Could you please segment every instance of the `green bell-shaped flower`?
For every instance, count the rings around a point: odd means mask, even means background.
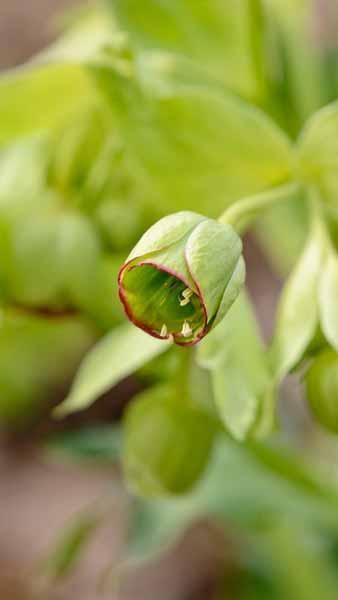
[[[244,282],[245,272],[241,240],[230,225],[219,223],[196,213],[185,211],[165,217],[152,226],[142,237],[120,269],[119,278],[119,294],[127,315],[134,324],[155,337],[166,339],[171,338],[178,345],[192,345],[202,339],[209,330],[220,322],[236,298]]]

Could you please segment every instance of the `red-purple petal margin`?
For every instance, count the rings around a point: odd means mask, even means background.
[[[147,325],[135,318],[128,302],[123,286],[123,275],[126,270],[130,270],[127,267],[138,258],[134,258],[123,264],[120,269],[118,275],[118,287],[119,297],[127,317],[133,324],[155,338],[164,340],[169,338],[171,333],[164,337],[160,336],[158,332],[147,326]],[[201,332],[197,335],[195,339],[189,342],[177,341],[180,339],[173,335],[175,344],[181,346],[192,346],[196,344],[205,336],[208,331],[207,314],[205,303],[199,287],[193,278],[192,278],[199,296],[204,316],[204,326]],[[165,266],[146,259],[129,268],[132,268],[148,264],[159,270],[167,273],[175,277],[184,283],[187,287],[191,288],[191,283],[175,271]],[[189,265],[187,259],[186,260],[187,266],[190,274]]]

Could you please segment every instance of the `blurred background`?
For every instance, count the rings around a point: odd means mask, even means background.
[[[117,299],[111,300],[111,281],[115,280],[118,266],[145,228],[167,207],[142,202],[132,186],[118,144],[101,148],[102,139],[115,128],[106,114],[81,105],[79,115],[89,115],[82,131],[75,120],[53,133],[48,148],[40,138],[27,137],[14,149],[0,155],[0,248],[3,260],[0,270],[1,327],[0,348],[0,598],[4,600],[70,600],[77,595],[82,599],[151,600],[291,599],[338,598],[338,503],[336,495],[337,440],[315,424],[306,405],[299,375],[290,375],[282,387],[277,409],[285,443],[293,447],[294,456],[259,455],[258,463],[229,443],[225,465],[216,467],[209,481],[223,481],[225,472],[236,490],[223,500],[222,493],[214,492],[210,514],[225,512],[225,527],[221,528],[202,509],[148,505],[140,508],[144,521],[135,528],[135,542],[141,549],[156,546],[156,534],[144,540],[148,524],[166,532],[179,527],[181,534],[175,546],[146,565],[138,564],[123,576],[114,567],[124,565],[126,548],[137,510],[123,483],[119,461],[120,446],[118,425],[130,399],[159,378],[154,372],[175,373],[175,356],[163,366],[154,363],[101,394],[92,407],[58,421],[51,416],[51,408],[64,399],[83,356],[105,333],[124,323]],[[273,107],[264,102],[248,77],[233,82],[234,92],[262,107],[294,138],[310,114],[337,96],[338,4],[329,0],[295,2],[276,3],[277,36],[286,66],[276,88]],[[285,209],[264,219],[244,240],[248,289],[266,342],[273,332],[276,308],[283,281],[304,242],[308,216],[302,204],[296,211]],[[0,68],[4,72],[27,61],[53,41],[83,12],[83,0],[3,0],[0,10]],[[61,262],[49,250],[60,242],[54,227],[65,215],[68,220],[62,223],[64,255]],[[40,211],[42,169],[46,170],[47,161],[48,193],[43,197],[51,212]],[[321,467],[334,490],[314,478],[312,466]],[[298,531],[292,524],[305,513],[315,531],[300,523]],[[276,527],[272,536],[268,526],[260,524],[266,510]],[[93,529],[78,560],[71,560]],[[306,454],[307,470],[303,472],[297,458]],[[235,54],[242,67],[244,43]],[[270,566],[270,559],[280,555],[287,557]],[[244,194],[233,185],[233,200]],[[15,230],[15,253],[9,242]],[[60,279],[71,264],[67,282]],[[126,167],[138,169],[134,157]],[[195,518],[182,518],[189,510]],[[281,220],[286,228],[277,233]],[[326,57],[320,67],[318,55]],[[88,290],[87,277],[95,291]],[[205,23],[206,31],[216,23]],[[256,189],[262,184],[253,177]]]
[[[45,421],[46,417],[33,425],[17,429],[15,424],[1,433],[1,447],[0,470],[1,475],[0,496],[1,515],[0,522],[0,597],[6,600],[32,600],[36,598],[51,598],[69,600],[78,594],[84,599],[92,600],[97,597],[116,597],[110,590],[106,593],[98,589],[98,571],[107,569],[114,559],[118,560],[125,535],[124,509],[125,499],[120,490],[117,490],[111,525],[104,528],[90,548],[79,570],[72,575],[68,581],[46,591],[44,584],[37,583],[36,564],[54,541],[56,532],[67,525],[68,521],[105,493],[112,479],[111,469],[60,465],[44,458],[35,443],[59,425]],[[83,5],[82,0],[33,0],[23,3],[19,0],[6,1],[1,5],[0,26],[0,68],[5,69],[19,65],[56,38],[64,11]],[[120,411],[114,407],[121,402],[118,395],[103,401],[96,414],[88,418],[89,422],[105,421],[110,422]],[[131,585],[135,588],[126,594],[126,598],[149,598],[152,590],[161,589],[164,582],[157,582],[157,575],[150,575],[155,584],[143,580]],[[163,581],[171,576],[171,569],[163,569]]]

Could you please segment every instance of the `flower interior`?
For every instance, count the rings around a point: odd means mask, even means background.
[[[122,274],[120,285],[120,294],[128,315],[133,322],[153,335],[167,339],[172,336],[175,342],[183,345],[193,343],[198,340],[205,326],[205,314],[202,302],[198,294],[189,288],[182,280],[166,271],[149,264],[141,264],[127,267]]]

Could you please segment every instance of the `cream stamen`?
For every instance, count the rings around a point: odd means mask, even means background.
[[[183,336],[183,337],[187,338],[188,337],[192,334],[192,330],[188,322],[186,321],[184,321],[181,332]]]
[[[165,322],[162,326],[160,334],[160,336],[166,338],[168,334],[168,330],[166,325]]]
[[[183,298],[184,299],[180,300],[180,306],[186,306],[190,301],[191,296],[193,295],[193,291],[189,288],[186,288],[183,292],[182,294]]]

